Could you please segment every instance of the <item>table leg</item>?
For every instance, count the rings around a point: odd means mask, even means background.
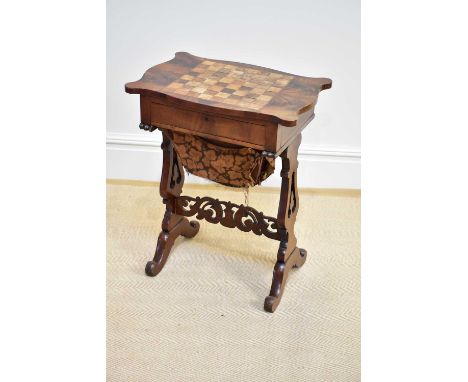
[[[200,226],[197,221],[189,221],[187,218],[175,213],[177,198],[181,194],[184,181],[184,173],[183,168],[175,151],[168,132],[163,131],[163,141],[161,147],[163,151],[163,164],[160,187],[160,194],[166,207],[165,214],[162,223],[162,230],[158,238],[154,259],[146,264],[145,272],[149,276],[156,276],[163,268],[169,256],[172,247],[177,237],[181,235],[188,238],[192,238],[198,233]]]
[[[269,296],[266,297],[264,304],[264,309],[269,312],[274,312],[281,300],[287,280],[289,271],[292,267],[299,267],[303,265],[307,256],[306,250],[297,247],[297,239],[294,232],[294,226],[299,206],[299,198],[297,186],[297,169],[298,165],[297,154],[301,139],[300,134],[281,155],[282,163],[282,168],[281,173],[282,181],[280,199],[277,218],[280,235],[280,243],[277,255],[277,261],[274,268],[272,284]]]

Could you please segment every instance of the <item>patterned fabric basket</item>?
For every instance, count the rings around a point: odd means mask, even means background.
[[[258,185],[267,178],[274,172],[275,164],[274,158],[269,158],[262,156],[260,152],[252,148],[238,147],[226,147],[219,144],[215,144],[204,139],[192,135],[173,132],[173,141],[174,147],[183,165],[187,171],[193,174],[227,186],[236,187],[246,187]]]

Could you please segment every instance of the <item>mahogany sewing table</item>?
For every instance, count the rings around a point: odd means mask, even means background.
[[[308,78],[251,65],[197,57],[184,52],[178,52],[172,60],[149,68],[139,81],[127,83],[125,89],[127,93],[140,94],[141,129],[152,132],[158,128],[162,133],[163,164],[160,191],[166,209],[153,260],[148,262],[145,270],[147,275],[156,276],[164,266],[176,237],[181,235],[190,239],[198,233],[200,226],[197,221],[189,221],[187,217],[194,216],[199,219],[278,240],[279,246],[270,293],[265,299],[264,309],[272,313],[280,302],[290,269],[305,264],[307,251],[298,247],[294,227],[299,205],[299,197],[297,187],[298,150],[301,140],[301,132],[314,117],[314,109],[320,91],[331,87],[332,81],[327,78]],[[245,187],[257,185],[274,171],[274,158],[279,156],[282,162],[280,198],[277,217],[266,216],[252,207],[221,201],[207,197],[200,198],[181,195],[184,178],[183,168],[192,173],[231,187]]]

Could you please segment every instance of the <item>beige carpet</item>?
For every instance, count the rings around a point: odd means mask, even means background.
[[[156,278],[145,277],[144,266],[153,254],[163,212],[163,207],[156,187],[142,184],[125,185],[108,182],[107,193],[107,380],[127,382],[160,381],[192,382],[213,381],[300,381],[335,382],[360,380],[360,196],[358,192],[324,191],[302,191],[296,229],[299,245],[308,250],[308,259],[303,268],[291,270],[287,287],[277,311],[272,314],[263,311],[263,301],[269,290],[278,242],[202,221],[199,234],[193,239],[178,238],[164,270]],[[251,191],[249,205],[275,216],[279,191],[257,187]],[[206,195],[242,203],[244,198],[243,192],[215,186],[186,186],[183,191],[190,195]]]

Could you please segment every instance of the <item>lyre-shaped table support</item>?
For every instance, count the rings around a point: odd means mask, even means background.
[[[184,171],[171,141],[170,132],[162,130],[163,142],[161,146],[163,151],[163,167],[160,188],[160,193],[166,206],[166,210],[162,224],[162,230],[158,238],[154,259],[148,262],[145,270],[147,275],[155,276],[161,271],[165,264],[175,239],[180,235],[189,238],[194,237],[198,232],[200,227],[198,221],[189,221],[187,217],[195,216],[199,220],[203,219],[214,224],[219,223],[226,227],[235,228],[280,241],[270,293],[266,298],[264,304],[264,309],[269,312],[274,312],[280,301],[287,281],[289,270],[293,267],[299,267],[304,264],[307,254],[305,250],[297,247],[297,239],[294,232],[294,226],[299,206],[299,197],[297,187],[297,154],[302,135],[298,135],[292,143],[281,153],[282,165],[281,175],[282,179],[281,192],[277,218],[267,216],[251,207],[222,201],[208,197],[199,197],[181,196],[182,188],[184,181]]]
[[[289,270],[293,267],[301,267],[305,262],[307,255],[306,250],[297,247],[297,239],[294,232],[294,227],[299,206],[299,196],[297,186],[297,173],[298,163],[297,156],[298,150],[301,140],[301,135],[298,135],[292,143],[281,153],[282,165],[281,175],[282,181],[280,198],[277,217],[277,223],[280,234],[280,243],[277,255],[277,261],[274,268],[272,284],[269,296],[266,297],[264,304],[264,309],[270,312],[274,312],[280,301],[287,281]]]
[[[146,264],[145,272],[149,276],[156,276],[163,268],[169,256],[172,247],[176,238],[181,235],[188,238],[192,238],[198,233],[200,226],[197,221],[190,221],[186,218],[176,213],[176,209],[177,199],[181,194],[184,181],[184,171],[167,133],[163,132],[163,141],[161,147],[163,151],[163,165],[160,186],[160,194],[166,207],[165,214],[162,223],[162,230],[158,238],[154,259]]]

